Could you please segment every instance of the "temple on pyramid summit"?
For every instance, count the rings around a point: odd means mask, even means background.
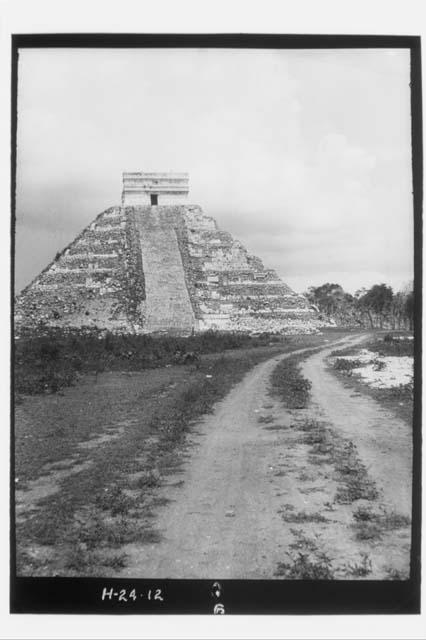
[[[204,213],[200,206],[188,204],[189,178],[187,173],[158,172],[124,173],[121,206],[113,206],[96,217],[17,297],[15,308],[15,325],[17,330],[44,327],[108,330],[119,333],[187,335],[205,330],[294,333],[315,330],[316,314],[304,296],[295,293],[279,278],[274,270],[267,269],[259,258],[249,254],[241,243],[219,227],[214,219]]]

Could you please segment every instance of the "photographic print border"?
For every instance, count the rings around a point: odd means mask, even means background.
[[[414,281],[415,303],[414,338],[415,352],[414,369],[413,466],[413,512],[410,580],[404,581],[351,581],[221,580],[221,576],[213,576],[208,580],[181,580],[82,578],[29,578],[16,576],[15,538],[14,465],[13,375],[14,349],[11,344],[11,478],[10,485],[11,517],[10,612],[15,613],[125,614],[212,614],[219,603],[227,614],[412,614],[420,612],[421,435],[421,431],[422,271],[422,197],[423,193],[421,63],[420,38],[415,36],[388,36],[217,34],[60,34],[25,35],[14,34],[12,38],[11,208],[11,335],[14,335],[15,208],[16,174],[17,86],[19,50],[25,48],[183,48],[272,49],[322,49],[401,48],[409,49],[411,57],[411,122],[414,222]],[[135,589],[147,597],[134,600],[103,597],[105,588],[107,594]],[[219,579],[222,588],[220,602],[215,595],[213,585]],[[161,590],[163,599],[155,599],[156,590]]]

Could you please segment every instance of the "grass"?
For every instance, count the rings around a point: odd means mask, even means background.
[[[315,480],[316,478],[316,476],[311,473],[308,473],[304,471],[303,471],[298,475],[297,479],[302,482],[311,482]]]
[[[115,554],[103,560],[103,565],[107,567],[111,567],[112,569],[117,570],[126,566],[127,554],[123,553],[119,554]]]
[[[124,543],[153,544],[161,538],[153,526],[155,512],[163,499],[158,494],[164,476],[180,472],[182,446],[188,429],[202,415],[212,410],[214,406],[254,365],[276,354],[322,344],[325,336],[294,336],[284,339],[273,339],[265,346],[247,337],[195,336],[201,343],[200,349],[212,351],[202,357],[198,368],[171,364],[174,349],[182,338],[156,339],[143,336],[126,338],[118,336],[94,342],[93,336],[80,337],[69,335],[58,352],[47,350],[45,357],[58,364],[75,338],[76,354],[82,357],[75,385],[54,394],[38,393],[24,397],[17,411],[15,431],[17,487],[25,487],[26,482],[41,477],[48,465],[69,459],[71,470],[77,463],[90,462],[89,466],[59,481],[52,475],[52,482],[58,482],[58,492],[38,502],[38,510],[17,525],[18,555],[21,569],[41,575],[64,574],[69,557],[75,573],[85,574],[85,561],[98,572],[119,571],[119,561],[107,565],[113,548],[118,556]],[[39,567],[35,561],[29,565],[27,549],[48,548],[48,556]],[[101,434],[120,435],[89,450],[78,445]],[[21,345],[20,358],[30,346],[39,353],[44,337]],[[103,357],[107,370],[95,380],[92,374]],[[144,344],[148,348],[137,353],[124,353]],[[224,353],[213,353],[213,348],[230,348]],[[109,360],[105,353],[115,353]]]
[[[358,354],[361,347],[360,346],[356,346],[356,347],[351,346],[343,349],[332,350],[329,357],[333,358],[343,356],[349,356],[354,357]],[[363,348],[364,346],[364,342],[362,346]]]
[[[409,578],[408,577],[405,572],[400,571],[393,567],[386,567],[385,572],[386,570],[386,575],[388,580],[406,580]]]
[[[308,554],[299,552],[294,559],[289,553],[290,562],[283,563],[279,563],[274,574],[276,576],[291,580],[333,580],[335,577],[332,567],[332,563],[331,559],[327,554],[323,552],[313,559]]]
[[[266,430],[270,431],[274,431],[287,430],[288,428],[287,426],[283,425],[273,425],[265,427]]]
[[[112,516],[125,515],[133,508],[137,506],[137,501],[127,496],[118,484],[112,484],[108,487],[105,487],[104,493],[96,494],[94,500],[94,506],[102,511],[108,511]]]
[[[393,512],[389,513],[382,514],[379,520],[385,530],[393,530],[403,528],[411,525],[411,519],[404,515]]]
[[[377,352],[381,356],[414,356],[414,340],[408,339],[410,336],[406,334],[401,336],[397,336],[394,334],[389,333],[382,338],[377,338],[366,344],[366,348],[373,352]]]
[[[129,377],[113,372],[103,374],[96,384],[91,376],[83,374],[78,386],[67,389],[61,394],[50,395],[38,394],[31,397],[25,397],[17,409],[15,433],[16,443],[15,457],[18,486],[25,481],[39,476],[46,464],[78,456],[79,460],[85,459],[88,454],[78,449],[78,444],[98,434],[103,434],[123,423],[131,441],[134,437],[134,449],[125,452],[130,459],[145,446],[145,441],[152,431],[156,436],[160,433],[172,430],[175,438],[184,424],[210,410],[214,403],[224,395],[255,364],[277,353],[317,341],[322,337],[306,336],[285,344],[231,352],[226,355],[216,354],[204,357],[198,370],[190,366],[177,366],[157,368],[146,372],[135,372]]]
[[[356,377],[351,376],[352,369],[363,364],[356,361],[356,356],[359,352],[359,348],[352,348],[334,351],[330,355],[337,358],[330,370],[345,381],[345,385],[352,388],[357,392],[368,395],[399,418],[410,424],[412,423],[413,411],[413,384],[409,383],[390,388],[374,388]],[[377,336],[362,346],[372,352],[372,359],[376,370],[381,370],[385,364],[377,358],[377,354],[381,357],[392,356],[396,357],[413,356],[414,352],[414,341],[409,339],[407,334],[402,335],[402,339],[398,339],[398,333],[387,334],[382,337]],[[353,356],[350,360],[344,356]]]
[[[141,489],[157,487],[161,484],[161,476],[158,471],[156,474],[153,469],[148,471],[144,472],[138,477],[134,483],[134,486]]]
[[[338,488],[334,500],[339,504],[350,504],[357,500],[366,500],[373,501],[378,499],[379,495],[374,482],[368,477],[365,466],[361,463],[357,463],[353,468],[353,472],[349,475],[341,476],[342,483]]]
[[[18,553],[16,557],[17,567],[17,575],[21,575],[24,571],[32,575],[36,575],[38,572],[42,571],[45,566],[44,558],[36,557],[35,555],[24,550],[21,550],[19,554]]]
[[[294,538],[293,542],[289,544],[289,548],[294,551],[301,551],[314,553],[318,551],[319,538],[315,535],[315,539],[311,537],[305,535],[302,529],[290,528],[290,531]]]
[[[376,500],[379,496],[376,486],[369,476],[366,468],[359,458],[355,445],[349,440],[342,437],[324,423],[313,419],[307,419],[294,424],[293,428],[304,434],[299,441],[310,446],[309,455],[309,462],[316,465],[328,464],[333,466],[339,484],[334,499],[337,504],[350,504],[361,499],[372,501]]]
[[[382,539],[382,528],[374,522],[362,522],[358,523],[354,526],[355,532],[355,536],[356,540],[361,541],[376,541]]]
[[[378,353],[380,357],[393,356],[414,356],[414,341],[411,333],[399,333],[389,333],[382,336],[377,335],[367,342],[363,343],[362,347],[370,351],[375,354]],[[335,350],[331,352],[331,357],[346,356],[355,356],[359,351],[359,347],[350,347],[340,350]]]
[[[305,494],[308,495],[312,493],[321,492],[325,491],[324,490],[324,486],[311,486],[313,487],[300,488],[299,491],[301,494]]]
[[[412,424],[413,414],[413,384],[410,383],[390,388],[375,388],[356,378],[350,377],[345,379],[345,382],[350,382],[349,387],[361,395],[367,395],[371,397],[386,409],[390,410],[395,416],[403,420],[410,425]],[[337,371],[336,376],[342,373]]]
[[[273,422],[274,419],[272,415],[267,415],[269,416],[261,416],[258,418],[258,422],[262,424],[268,424],[272,422]]]
[[[75,383],[80,373],[89,372],[99,373],[105,371],[137,371],[159,367],[168,364],[183,364],[182,354],[194,353],[198,355],[216,353],[236,349],[263,347],[275,344],[284,345],[290,340],[284,336],[265,333],[254,337],[240,332],[220,332],[208,331],[188,337],[137,335],[118,335],[108,332],[93,330],[86,332],[75,330],[61,330],[52,328],[38,335],[33,332],[23,333],[15,343],[15,389],[17,394],[55,393],[61,389]]]
[[[318,536],[312,537],[306,536],[302,529],[291,528],[290,531],[292,533],[294,540],[289,546],[290,551],[286,553],[290,561],[278,563],[274,576],[292,580],[331,580],[335,578],[335,573],[332,566],[332,561],[329,555],[323,551],[321,543]]]
[[[64,565],[66,569],[70,569],[78,573],[84,567],[88,573],[91,573],[95,566],[99,566],[101,557],[98,553],[84,549],[72,547],[66,554],[64,560]]]
[[[302,529],[290,529],[294,540],[289,546],[290,551],[286,553],[289,560],[278,564],[274,575],[285,579],[316,580],[329,580],[338,579],[342,577],[357,578],[366,578],[372,571],[372,562],[367,552],[361,552],[359,560],[334,567],[330,554],[324,550],[325,543],[318,536],[310,537],[305,535]]]
[[[339,505],[355,505],[351,527],[354,538],[360,546],[379,543],[388,531],[409,526],[410,520],[401,514],[387,513],[382,510],[377,513],[377,506],[380,495],[375,483],[369,476],[366,466],[362,462],[353,442],[343,437],[323,422],[312,418],[299,420],[291,425],[290,429],[294,432],[293,443],[309,446],[308,461],[313,465],[331,465],[330,473],[337,484],[333,502],[324,503],[324,508],[331,512],[341,509]],[[318,538],[314,539],[292,529],[296,539],[289,547],[291,551],[287,554],[288,560],[278,564],[275,575],[287,579],[316,579],[367,578],[373,573],[372,562],[367,552],[361,552],[359,558],[340,566],[333,566],[331,559],[334,555],[327,550],[326,544],[320,544]],[[284,505],[280,513],[285,522],[303,525],[311,523],[324,523],[331,522],[320,512],[311,513],[304,510],[298,512],[292,504]],[[284,392],[281,398],[291,407],[291,381],[298,378],[292,362],[292,370],[289,377],[290,383],[280,385]],[[359,362],[350,361],[350,367],[343,357],[341,363],[336,369],[339,373],[359,365]],[[306,471],[302,471],[297,478],[302,481],[312,479]],[[309,390],[301,403],[297,402],[297,406],[306,406],[309,396]],[[317,489],[309,488],[300,491],[303,495]],[[389,574],[389,579],[401,579],[396,571],[394,576]],[[353,355],[356,355],[359,349],[355,349]],[[275,384],[276,393],[279,385]],[[337,351],[336,356],[343,355]],[[361,500],[366,502],[360,505]]]
[[[101,553],[91,550],[86,549],[82,544],[77,547],[73,547],[66,552],[64,559],[64,567],[78,574],[84,571],[87,574],[95,573],[99,567],[103,567],[118,571],[126,566],[127,554],[123,553],[112,553],[108,551]]]
[[[292,344],[275,344],[267,347],[235,351],[203,359],[198,369],[191,367],[170,367],[126,377],[116,373],[105,374],[95,383],[86,377],[85,384],[67,389],[64,395],[35,396],[26,398],[22,407],[25,412],[17,423],[17,467],[18,485],[42,475],[47,462],[53,463],[72,456],[79,462],[90,461],[90,466],[61,480],[58,492],[38,502],[39,509],[17,526],[18,554],[38,545],[50,545],[52,558],[43,565],[43,575],[52,575],[53,567],[63,573],[69,558],[73,567],[70,571],[84,573],[85,560],[90,565],[98,563],[97,570],[104,572],[115,568],[105,565],[106,554],[102,552],[98,558],[89,554],[113,548],[118,551],[127,543],[152,544],[160,539],[159,532],[153,528],[153,516],[161,501],[158,491],[164,476],[179,471],[181,447],[188,429],[198,417],[212,410],[213,406],[257,363],[283,350],[295,348]],[[119,422],[125,425],[120,436],[91,449],[79,449],[78,444],[107,431]],[[318,343],[318,337],[309,337],[304,344]],[[83,543],[85,553],[78,558]]]
[[[356,539],[362,541],[376,541],[381,539],[386,532],[392,531],[410,526],[411,522],[410,518],[402,514],[399,514],[394,511],[389,512],[383,509],[377,512],[370,507],[361,504],[353,513],[353,518],[355,521],[352,526],[354,530]]]
[[[357,523],[370,521],[374,519],[374,513],[371,506],[359,505],[353,513],[353,518]]]
[[[354,369],[365,365],[366,363],[356,359],[337,358],[334,362],[333,367],[335,370],[343,372],[350,372]]]
[[[348,575],[355,577],[365,577],[369,575],[372,571],[372,562],[367,553],[363,552],[361,554],[361,561],[358,563],[348,563],[345,568]]]
[[[302,409],[306,407],[309,399],[309,393],[311,386],[311,382],[304,377],[300,371],[299,362],[310,354],[308,352],[301,355],[297,355],[283,360],[275,367],[270,378],[270,389],[272,394],[278,396],[289,409]]]
[[[278,511],[281,515],[284,521],[290,523],[323,523],[329,521],[319,513],[307,513],[304,511],[296,512],[292,509],[284,507],[283,509]]]

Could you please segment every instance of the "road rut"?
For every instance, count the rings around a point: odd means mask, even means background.
[[[280,462],[285,450],[285,439],[276,431],[263,429],[258,418],[265,414],[276,422],[288,426],[293,418],[278,400],[271,399],[266,392],[270,374],[280,360],[312,349],[303,349],[275,357],[257,366],[217,405],[213,414],[205,417],[188,438],[190,455],[183,474],[175,476],[164,489],[164,495],[172,501],[159,511],[156,524],[164,539],[158,543],[143,546],[129,545],[125,550],[129,555],[128,565],[119,575],[146,578],[217,578],[228,579],[272,578],[278,562],[282,559],[291,538],[278,512],[282,504],[282,496],[291,491],[291,479],[280,470]],[[332,346],[354,344],[353,339],[336,341]],[[172,486],[183,480],[182,486]]]
[[[333,374],[327,371],[325,359],[330,355],[332,349],[325,349],[311,357],[301,364],[303,375],[311,381],[311,409],[312,417],[323,418],[341,435],[349,439],[354,443],[370,477],[375,481],[387,508],[410,517],[412,500],[412,429],[402,420],[383,408],[373,399],[364,395],[354,394],[352,389],[344,387]]]

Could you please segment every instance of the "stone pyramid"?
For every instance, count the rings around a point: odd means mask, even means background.
[[[214,219],[206,215],[199,206],[185,204],[188,192],[186,174],[139,174],[124,174],[122,205],[105,210],[25,288],[16,300],[16,328],[54,327],[87,329],[95,328],[123,333],[165,333],[181,335],[207,330],[258,332],[293,332],[311,330],[315,325],[316,314],[304,297],[295,293],[256,257],[249,255],[243,245],[228,233],[219,229]]]

